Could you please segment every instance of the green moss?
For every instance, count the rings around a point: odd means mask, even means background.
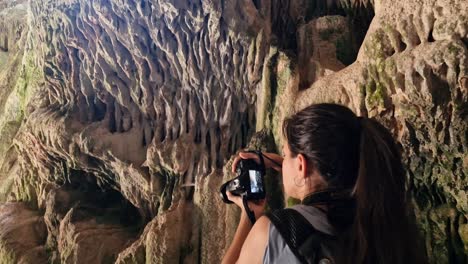
[[[369,80],[365,86],[366,102],[367,106],[371,108],[374,107],[384,107],[385,99],[386,94],[384,86],[380,82],[376,82],[372,79],[370,80]]]
[[[462,51],[461,47],[457,46],[452,43],[450,43],[448,47],[448,50],[450,54],[452,54],[456,55],[461,53]]]
[[[273,107],[272,100],[272,85],[276,86],[276,80],[274,77],[274,69],[276,65],[276,60],[278,52],[276,48],[270,48],[270,49],[267,61],[262,73],[262,88],[258,96],[258,103],[256,125],[256,131],[259,131],[265,128],[271,129],[271,118],[270,114]]]
[[[361,96],[363,96],[367,108],[377,108],[381,109],[385,108],[385,104],[388,96],[387,91],[390,87],[394,86],[395,80],[394,82],[396,71],[397,73],[397,67],[394,60],[390,57],[391,58],[376,60],[374,64],[369,64],[367,67],[367,79],[365,85],[360,87]]]
[[[22,120],[24,114],[26,109],[26,107],[36,89],[37,84],[44,79],[43,73],[42,72],[35,62],[35,55],[31,53],[25,54],[24,60],[23,67],[20,73],[20,77],[17,82],[15,87],[17,92],[20,99],[20,108],[21,114],[18,118]]]
[[[367,67],[367,79],[365,87],[365,99],[366,107],[370,109],[372,108],[383,109],[385,108],[385,103],[387,99],[387,89],[394,85],[395,74],[397,71],[397,67],[395,61],[389,56],[393,54],[393,48],[389,46],[389,40],[387,35],[384,30],[380,29],[375,32],[371,37],[365,48],[367,55],[370,59],[370,63]],[[391,29],[387,29],[387,31]]]
[[[366,55],[370,58],[374,65],[377,65],[383,63],[385,59],[391,56],[395,52],[392,46],[391,47],[391,42],[386,32],[382,29],[377,29],[370,37],[368,42],[366,43],[365,50]]]
[[[295,205],[299,204],[302,202],[298,199],[296,199],[292,197],[288,197],[287,202],[287,207],[291,207]]]

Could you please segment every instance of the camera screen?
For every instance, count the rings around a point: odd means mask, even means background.
[[[259,193],[263,192],[262,180],[261,179],[261,174],[259,171],[253,170],[249,170],[250,185],[251,189],[251,193]]]

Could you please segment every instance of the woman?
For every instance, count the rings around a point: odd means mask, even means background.
[[[308,107],[285,120],[283,124],[284,145],[282,157],[272,153],[263,153],[266,167],[270,167],[282,172],[284,191],[286,195],[301,200],[301,204],[291,208],[303,215],[316,230],[338,238],[332,254],[333,258],[321,263],[425,263],[416,244],[415,228],[410,224],[407,207],[408,200],[405,189],[405,174],[398,149],[390,133],[376,121],[363,117],[358,117],[346,107],[334,104],[316,104]],[[278,231],[280,227],[266,216],[262,216],[265,201],[249,202],[249,207],[255,214],[257,220],[253,227],[243,209],[237,231],[232,242],[222,263],[301,263],[300,258]],[[323,193],[329,194],[337,190],[342,196],[338,199],[316,202],[310,202]],[[256,154],[241,152],[233,164],[233,173],[239,159],[258,159]],[[242,208],[242,201],[239,197],[228,194],[228,198]],[[282,164],[281,168],[274,163]]]

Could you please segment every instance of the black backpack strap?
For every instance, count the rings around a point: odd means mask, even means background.
[[[291,250],[301,263],[307,264],[308,263],[316,263],[324,257],[322,253],[322,243],[326,240],[334,239],[334,236],[326,234],[315,229],[307,220],[304,216],[294,209],[281,209],[283,210],[278,210],[268,213],[267,216],[283,238]]]

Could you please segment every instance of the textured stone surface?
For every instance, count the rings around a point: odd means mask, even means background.
[[[28,55],[26,44],[28,36],[29,24],[27,13],[27,1],[0,1],[0,135],[0,201],[4,202],[7,194],[10,190],[13,182],[13,176],[18,167],[16,160],[16,154],[11,144],[21,124],[28,96],[27,88],[40,79],[35,77],[33,81],[29,78],[37,72],[29,71],[25,68],[31,65],[32,56]],[[7,171],[12,171],[9,176]]]
[[[158,217],[149,222],[139,240],[134,243],[119,255],[116,263],[196,263],[197,253],[193,246],[193,241],[190,241],[193,232],[198,230],[192,228],[192,205],[188,204],[180,203],[169,209]],[[176,245],[183,245],[181,248]]]
[[[390,128],[402,146],[409,171],[409,184],[414,196],[417,218],[424,233],[428,252],[434,263],[463,262],[467,257],[467,181],[468,161],[466,146],[468,79],[467,73],[468,5],[464,0],[382,1],[235,0],[231,1],[203,0],[199,1],[163,0],[131,1],[46,0],[42,1],[0,1],[0,201],[26,202],[46,228],[37,245],[27,245],[20,249],[0,247],[0,260],[21,256],[24,248],[47,248],[47,261],[54,263],[114,263],[218,263],[234,233],[239,210],[221,203],[217,193],[220,184],[235,175],[228,173],[231,157],[238,149],[248,146],[274,151],[281,148],[281,119],[299,109],[314,102],[337,102],[347,105],[360,114],[377,118]],[[284,202],[278,190],[278,182],[271,176],[272,201],[270,207],[280,207]]]
[[[84,178],[50,191],[47,196],[44,218],[48,231],[47,246],[50,250],[50,262],[57,263],[76,263],[80,262],[93,263],[113,263],[119,253],[137,238],[141,223],[137,209],[131,205],[116,191],[107,189],[103,192],[93,184],[93,178],[87,179],[88,175],[80,175]],[[99,244],[99,250],[95,249]]]
[[[47,258],[46,249],[44,243],[46,238],[47,232],[43,217],[37,212],[33,210],[23,203],[5,203],[0,206],[0,263],[47,263]]]

